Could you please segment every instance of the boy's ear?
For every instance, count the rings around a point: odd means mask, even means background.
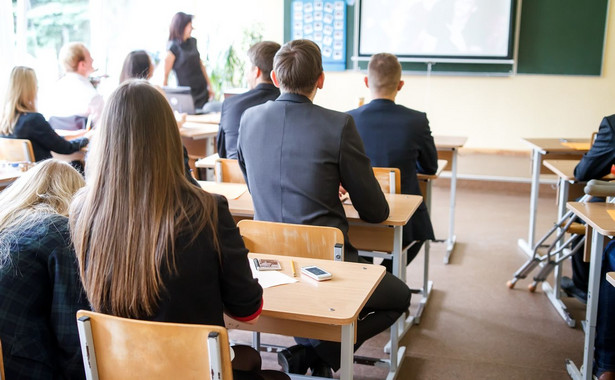
[[[368,78],[366,75],[364,78],[364,82],[366,87],[369,88]]]
[[[277,76],[274,70],[272,70],[270,74],[270,76],[274,85],[279,88],[279,83],[277,77]]]
[[[404,85],[406,83],[402,80],[401,79],[398,85],[397,90],[398,91],[400,91]]]
[[[325,76],[324,70],[320,75],[317,81],[317,87],[318,89],[322,89],[324,84]]]

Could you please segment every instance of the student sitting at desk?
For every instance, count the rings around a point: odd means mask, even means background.
[[[11,72],[5,100],[0,118],[0,135],[12,138],[31,140],[34,155],[37,162],[51,157],[51,151],[62,154],[71,154],[88,145],[89,140],[86,136],[68,141],[58,135],[41,114],[37,112],[36,106],[37,88],[38,90],[36,75],[33,69],[17,65]]]
[[[612,322],[615,311],[615,290],[605,279],[606,272],[615,271],[615,245],[612,241],[605,250],[600,278],[600,288],[596,332],[594,363],[594,372],[599,376],[599,380],[615,380],[615,329]],[[582,158],[575,168],[574,175],[577,180],[584,181],[601,178],[610,173],[611,166],[615,164],[615,114],[602,119],[598,133],[590,149]],[[579,250],[572,258],[572,280],[564,275],[561,282],[562,290],[580,300],[586,302],[589,279],[589,263],[584,262],[584,250]]]
[[[83,364],[75,315],[78,310],[90,308],[79,278],[75,255],[70,240],[67,216],[70,202],[75,192],[85,184],[82,176],[67,163],[51,159],[39,163],[0,193],[0,338],[2,345],[6,379],[56,379],[75,380],[86,379]]]
[[[90,81],[89,75],[96,71],[93,67],[93,60],[89,51],[83,43],[73,42],[62,47],[59,56],[59,60],[65,72],[63,76],[56,82],[51,91],[46,93],[41,102],[43,112],[48,118],[52,116],[61,117],[71,117],[76,115],[89,118],[93,124],[97,122],[104,106],[104,100]]]
[[[237,159],[237,141],[241,116],[245,110],[253,106],[261,104],[271,100],[275,100],[280,94],[279,89],[273,85],[270,75],[273,65],[273,59],[280,46],[277,42],[264,41],[251,46],[247,53],[251,66],[246,76],[250,91],[226,99],[222,104],[220,124],[217,140],[218,153],[220,158],[226,158]]]
[[[366,85],[370,90],[372,101],[357,109],[348,112],[354,119],[359,133],[363,141],[367,155],[370,159],[372,166],[399,168],[401,173],[401,193],[406,194],[421,195],[416,171],[426,174],[434,174],[437,170],[437,153],[426,114],[394,103],[398,91],[405,85],[401,78],[401,66],[396,56],[386,53],[373,55],[368,66],[368,74],[364,79]],[[425,240],[435,239],[431,222],[426,205],[423,201],[403,230],[403,247],[414,241],[418,242],[407,250],[407,264],[416,256]],[[384,265],[391,271],[391,260],[385,260]]]
[[[374,175],[353,121],[349,115],[319,107],[312,103],[318,89],[323,88],[324,76],[320,49],[314,42],[307,40],[295,40],[284,45],[275,56],[272,77],[274,83],[283,92],[277,100],[247,109],[241,119],[238,147],[238,160],[253,199],[256,220],[336,227],[343,232],[345,239],[345,261],[359,261],[357,251],[348,240],[348,223],[339,196],[339,184],[348,191],[361,218],[366,221],[376,223],[386,220],[389,214],[388,204]],[[387,272],[362,310],[358,321],[355,350],[366,340],[388,328],[409,308],[411,290],[399,279]],[[295,338],[299,344],[279,353],[278,360],[284,370],[292,373],[305,374],[310,367],[313,375],[330,376],[332,367],[336,371],[340,366],[340,343],[311,339]]]
[[[153,76],[154,66],[149,54],[143,50],[137,50],[129,53],[124,61],[120,77],[120,84],[131,79],[141,79],[148,80]],[[186,176],[194,185],[199,186],[198,182],[192,176],[189,164],[189,156],[185,147],[183,147],[184,168],[185,170]],[[179,117],[176,113],[176,119],[178,122],[178,127],[185,119],[185,114]],[[162,92],[161,89],[157,87]]]
[[[262,309],[262,288],[252,276],[247,257],[247,251],[224,198],[207,193],[191,184],[185,177],[181,157],[181,140],[170,105],[159,91],[144,81],[127,81],[113,92],[103,113],[96,142],[91,150],[86,171],[86,185],[76,196],[71,206],[70,220],[71,236],[75,246],[82,281],[94,311],[123,317],[167,322],[224,325],[223,313],[243,322],[255,321]],[[279,371],[260,371],[260,355],[249,347],[244,346],[236,348],[233,363],[234,379],[289,379]]]
[[[599,130],[593,143],[589,151],[585,153],[581,160],[574,169],[574,175],[577,180],[582,181],[588,181],[594,179],[599,179],[610,173],[611,167],[615,162],[615,114],[602,119]],[[583,250],[579,250],[576,254],[572,256],[572,279],[566,276],[562,277],[561,284],[562,289],[570,296],[573,296],[586,304],[589,275],[589,263],[584,262],[583,256],[584,256]]]

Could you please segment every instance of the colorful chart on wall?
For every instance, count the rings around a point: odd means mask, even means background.
[[[341,71],[346,69],[346,20],[347,16],[346,7],[346,2],[343,0],[293,0],[291,6],[291,35],[292,39],[308,39],[313,41],[318,44],[322,53],[323,65],[324,71]]]

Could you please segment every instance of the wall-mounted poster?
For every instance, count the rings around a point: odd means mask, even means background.
[[[291,39],[308,39],[313,41],[318,44],[322,52],[323,66],[324,70],[329,71],[342,71],[346,69],[346,18],[347,16],[345,0],[293,0],[291,6]]]

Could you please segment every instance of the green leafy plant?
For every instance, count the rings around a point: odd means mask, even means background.
[[[227,48],[218,54],[216,59],[207,63],[210,80],[218,100],[222,99],[225,89],[241,87],[246,87],[245,72],[247,58],[245,54],[251,45],[262,40],[262,26],[258,23],[248,28],[244,29],[242,40],[239,44],[232,44]]]

